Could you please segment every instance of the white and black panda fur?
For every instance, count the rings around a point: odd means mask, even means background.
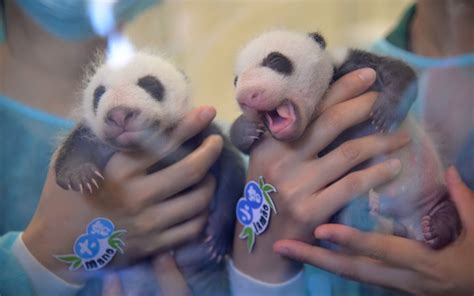
[[[59,147],[53,164],[56,174],[56,181],[62,188],[89,193],[99,189],[103,176],[103,169],[112,155],[118,151],[139,151],[158,147],[167,141],[169,132],[177,125],[191,107],[189,84],[184,74],[178,70],[174,65],[157,55],[145,52],[136,52],[126,64],[118,67],[107,62],[99,65],[88,82],[83,93],[80,122]],[[175,250],[175,257],[178,265],[185,275],[192,289],[203,295],[213,295],[222,289],[227,289],[223,258],[229,252],[233,237],[235,218],[235,205],[241,194],[245,180],[245,172],[242,160],[237,151],[224,136],[224,148],[219,158],[211,169],[211,173],[216,177],[217,185],[214,197],[209,210],[209,219],[207,227],[199,238]],[[223,135],[216,126],[212,124],[208,128],[189,140],[150,168],[147,172],[152,173],[183,158],[197,148],[208,135],[215,134]]]
[[[411,68],[399,60],[353,49],[340,50],[334,53],[327,51],[325,39],[318,33],[308,34],[279,30],[265,33],[252,40],[242,49],[237,58],[235,78],[236,98],[243,112],[231,127],[231,141],[243,152],[248,153],[266,129],[274,138],[284,141],[292,141],[298,139],[311,121],[319,115],[318,107],[331,83],[347,73],[360,68],[369,67],[376,71],[377,77],[371,89],[380,93],[372,108],[370,120],[359,124],[345,131],[318,156],[323,156],[346,141],[378,132],[390,131],[400,126],[410,133],[412,142],[399,151],[367,162],[356,169],[391,158],[399,158],[402,163],[402,172],[395,180],[373,191],[371,195],[371,210],[394,220],[393,233],[424,241],[434,248],[442,247],[455,239],[460,228],[457,212],[448,197],[444,182],[444,170],[433,142],[413,120],[406,116],[416,96],[416,75]],[[345,216],[344,212],[337,218],[345,224],[364,224],[347,220],[343,217],[355,217],[354,213]],[[359,209],[361,213],[368,213],[368,205],[364,204],[365,211]]]

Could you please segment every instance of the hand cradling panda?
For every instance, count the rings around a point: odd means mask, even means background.
[[[416,96],[416,76],[413,70],[401,61],[358,50],[348,49],[332,53],[326,50],[326,42],[319,33],[306,34],[287,31],[270,31],[255,38],[242,49],[237,58],[235,79],[236,99],[243,112],[231,126],[231,142],[244,153],[249,153],[252,147],[258,143],[263,133],[268,132],[277,140],[290,142],[299,138],[310,122],[319,116],[319,105],[332,82],[346,74],[357,69],[368,67],[376,71],[377,78],[370,90],[380,92],[372,108],[370,119],[345,131],[317,156],[323,156],[346,141],[378,132],[390,132],[400,127],[407,130],[412,140],[408,145],[395,152],[372,159],[354,169],[360,169],[391,158],[398,158],[402,163],[402,172],[391,182],[370,191],[369,198],[358,198],[334,217],[335,222],[346,224],[367,230],[373,229],[423,241],[432,248],[440,248],[452,242],[460,232],[460,224],[458,214],[448,195],[444,182],[444,168],[431,138],[407,114]],[[369,226],[371,218],[374,222]]]
[[[134,152],[138,153],[150,149],[167,141],[169,132],[176,126],[190,108],[190,88],[186,77],[170,63],[158,56],[144,52],[136,52],[126,64],[118,66],[106,62],[98,66],[88,81],[82,97],[81,120],[58,148],[53,164],[56,174],[57,184],[65,189],[90,193],[100,189],[104,168],[113,154],[118,151]],[[238,152],[222,134],[217,126],[212,125],[149,168],[147,172],[152,173],[182,159],[196,149],[206,137],[212,134],[218,134],[224,137],[224,145],[222,153],[210,171],[215,177],[217,182],[216,189],[209,211],[209,219],[205,231],[195,240],[174,250],[176,262],[193,290],[203,295],[214,295],[221,288],[226,290],[224,256],[228,254],[233,237],[236,203],[242,192],[245,180],[245,173],[242,160]],[[184,179],[187,172],[183,171]]]

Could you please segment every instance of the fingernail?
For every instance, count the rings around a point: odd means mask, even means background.
[[[370,68],[365,68],[358,71],[358,77],[364,82],[373,82],[375,79],[376,74],[375,70],[374,70]]]
[[[407,133],[404,133],[400,134],[400,139],[403,143],[407,143],[411,140],[411,136]]]
[[[398,159],[392,159],[388,161],[389,168],[390,167],[393,174],[396,175],[400,172],[401,168],[401,161]]]
[[[316,229],[314,233],[315,237],[315,238],[320,239],[327,239],[328,237],[328,232],[323,229],[318,229],[320,228]]]
[[[461,178],[458,171],[457,170],[454,166],[450,166],[448,170],[449,182],[451,182],[453,184],[459,183],[461,182]]]
[[[289,249],[286,247],[279,246],[275,246],[275,250],[278,254],[286,256],[289,254]]]
[[[215,113],[213,108],[209,107],[204,107],[204,108],[200,113],[200,118],[205,121],[211,120],[214,116]]]

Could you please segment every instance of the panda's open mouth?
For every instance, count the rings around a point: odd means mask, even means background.
[[[296,109],[293,103],[292,104],[290,100],[286,100],[274,109],[269,111],[261,112],[262,119],[265,125],[269,130],[274,137],[284,140],[285,139],[292,136],[292,133],[295,127],[294,123],[295,123],[297,118],[296,113]]]

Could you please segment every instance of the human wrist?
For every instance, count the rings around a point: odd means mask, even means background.
[[[34,217],[32,221],[23,234],[22,237],[24,245],[34,258],[45,268],[63,280],[70,283],[77,284],[82,284],[85,280],[81,273],[75,272],[71,272],[65,264],[55,259],[54,254],[61,254],[70,253],[75,239],[74,234],[69,231],[65,231],[60,234],[50,227],[41,222],[41,218]]]
[[[27,276],[35,295],[50,295],[54,294],[63,295],[76,295],[84,285],[68,282],[56,275],[39,262],[31,253],[25,245],[22,237],[24,233],[20,233],[17,237],[11,248],[12,253],[20,264]]]
[[[269,230],[258,237],[250,253],[245,241],[239,238],[239,235],[242,230],[242,226],[237,223],[234,238],[232,259],[236,267],[241,271],[251,277],[264,282],[271,283],[281,283],[293,277],[302,270],[303,265],[299,262],[294,261],[281,256],[273,252],[273,243],[280,238],[274,232],[276,227],[270,221]]]
[[[226,263],[230,287],[231,294],[237,296],[262,295],[276,296],[293,295],[306,295],[306,288],[303,270],[302,270],[294,276],[285,281],[277,283],[269,283],[254,278],[244,273],[236,267],[232,259],[228,259]]]

